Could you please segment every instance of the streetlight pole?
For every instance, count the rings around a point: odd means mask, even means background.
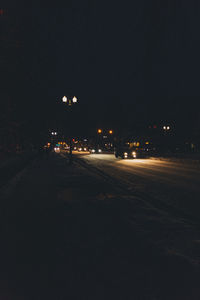
[[[62,99],[62,102],[66,104],[67,105],[68,105],[70,111],[71,109],[71,107],[72,105],[77,103],[78,101],[76,97],[75,96],[71,99],[66,97],[65,95]],[[72,151],[72,136],[71,127],[70,129],[70,133],[69,140],[70,138],[69,147],[70,145],[69,154],[69,164],[71,164],[73,160]]]

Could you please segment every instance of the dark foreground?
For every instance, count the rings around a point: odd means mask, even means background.
[[[153,239],[146,233],[142,232],[141,228],[145,227],[149,220],[157,217],[156,211],[144,209],[148,215],[145,226],[140,222],[145,222],[144,213],[139,205],[139,199],[135,198],[131,201],[126,201],[126,197],[116,193],[108,183],[90,173],[78,165],[69,166],[65,158],[58,155],[53,155],[48,158],[38,159],[26,170],[16,182],[12,182],[8,189],[4,189],[1,195],[1,226],[0,239],[1,243],[0,254],[0,299],[116,299],[200,299],[199,274],[199,268],[196,263],[192,263],[183,256],[165,252],[156,243],[156,236],[171,235],[176,227],[172,226],[162,233],[163,227],[151,227],[150,235],[154,235]],[[131,211],[133,217],[143,215],[142,221],[137,223],[130,222],[127,217]]]

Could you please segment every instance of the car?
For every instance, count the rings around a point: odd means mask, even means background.
[[[86,146],[80,146],[82,147],[78,147],[78,152],[87,152],[88,151],[88,147]]]
[[[150,152],[148,148],[131,146],[125,145],[122,145],[115,147],[114,152],[116,158],[122,157],[120,158],[124,159],[133,158],[131,159],[139,158],[145,158],[150,156]]]
[[[133,158],[137,158],[137,150],[132,148],[126,147],[115,147],[114,152],[116,158],[121,157],[122,159]]]
[[[100,147],[96,146],[92,147],[90,147],[89,150],[90,153],[93,154],[98,154],[102,153],[102,149]]]

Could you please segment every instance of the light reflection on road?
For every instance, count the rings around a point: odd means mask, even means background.
[[[165,160],[151,158],[139,159],[116,159],[113,154],[93,154],[89,155],[85,155],[79,156],[87,163],[103,171],[114,178],[122,182],[126,182],[129,186],[134,188],[135,190],[147,193],[181,207],[182,208],[195,214],[199,211],[200,207],[199,201],[200,187],[200,166],[197,164],[189,164],[185,161],[179,162],[178,160],[173,161],[165,159]]]

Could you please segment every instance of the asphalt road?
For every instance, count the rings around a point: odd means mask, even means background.
[[[199,214],[200,216],[200,203],[199,199],[200,191],[200,163],[191,162],[190,164],[187,160],[176,161],[153,159],[116,159],[113,154],[92,154],[90,155],[79,155],[82,161],[84,161],[86,167],[92,167],[103,172],[102,176],[107,175],[114,179],[116,184],[124,185],[130,192],[130,194],[135,194],[143,196],[146,198],[154,199],[156,205],[162,204],[173,207],[196,219],[197,222],[200,221]]]

